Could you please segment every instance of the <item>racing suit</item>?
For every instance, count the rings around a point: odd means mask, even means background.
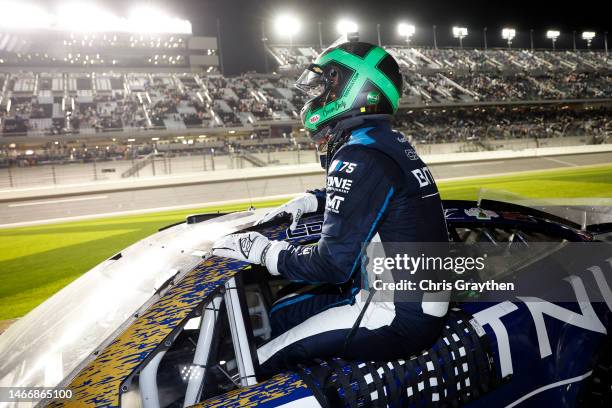
[[[349,359],[380,360],[406,358],[433,343],[438,336],[449,302],[371,302],[367,308],[357,328],[352,329],[366,303],[360,270],[364,244],[374,242],[448,242],[448,235],[440,197],[431,173],[402,134],[391,129],[389,120],[381,119],[368,120],[366,115],[357,127],[342,129],[341,122],[338,131],[350,136],[330,160],[327,172],[327,189],[312,192],[317,196],[319,209],[325,211],[321,237],[316,246],[288,246],[280,251],[275,271],[290,281],[299,282],[297,291],[278,300],[270,311],[274,338],[257,350],[262,370],[274,370],[317,357],[322,358],[336,356]],[[344,345],[350,332],[350,345]]]

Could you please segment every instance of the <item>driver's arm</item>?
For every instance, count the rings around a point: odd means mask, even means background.
[[[270,262],[266,265],[272,274],[279,274],[290,280],[314,283],[343,283],[351,278],[359,261],[363,243],[368,242],[375,233],[378,224],[395,192],[393,180],[397,178],[400,171],[398,166],[387,156],[377,151],[359,146],[348,146],[339,151],[331,165],[327,180],[327,196],[321,237],[316,246],[292,246],[285,242],[275,243],[269,251],[278,253],[277,262]],[[277,256],[272,256],[267,259],[274,260]]]
[[[326,197],[326,190],[325,188],[321,188],[319,189],[311,190],[307,190],[307,193],[313,194],[317,199],[317,213],[318,211],[322,211],[325,209]]]

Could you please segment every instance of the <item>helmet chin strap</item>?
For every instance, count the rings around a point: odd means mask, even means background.
[[[320,130],[316,133],[311,135],[310,137],[313,141],[316,140],[315,144],[315,148],[319,156],[320,163],[322,168],[326,170],[326,162],[327,154],[326,154],[329,144],[331,136],[330,127],[326,126]],[[322,151],[325,150],[325,153]]]

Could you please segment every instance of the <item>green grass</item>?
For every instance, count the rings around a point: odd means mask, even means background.
[[[91,268],[135,242],[154,233],[160,228],[185,219],[186,215],[204,212],[225,212],[246,210],[251,203],[201,208],[117,217],[6,229],[0,229],[0,320],[22,316],[53,294]],[[271,207],[281,204],[283,200],[254,202],[259,207]]]
[[[135,242],[155,232],[162,227],[185,219],[187,215],[200,212],[224,212],[244,210],[250,206],[248,202],[240,204],[126,216],[8,229],[0,229],[0,321],[22,316],[60,289],[97,264]],[[532,172],[520,174],[442,182],[439,186],[443,199],[476,199],[481,188],[504,191],[530,198],[612,197],[612,165],[588,167]],[[261,201],[254,204],[258,207],[270,207],[278,205],[283,201]]]
[[[501,176],[441,182],[439,188],[444,199],[476,199],[480,189],[502,190],[528,198],[561,198],[612,197],[612,165],[603,165],[601,166],[589,166],[529,172]]]

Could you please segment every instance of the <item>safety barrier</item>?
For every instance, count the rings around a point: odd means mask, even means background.
[[[293,177],[319,174],[323,175],[323,171],[319,164],[310,162],[306,164],[259,167],[244,169],[230,169],[179,175],[136,178],[65,185],[0,190],[0,203],[20,199],[56,197],[69,195],[133,190],[151,188],[212,183],[220,183],[239,180],[269,179],[283,177]],[[593,145],[533,148],[518,150],[501,150],[497,151],[420,155],[427,164],[446,164],[515,159],[523,158],[611,152],[612,144]]]

